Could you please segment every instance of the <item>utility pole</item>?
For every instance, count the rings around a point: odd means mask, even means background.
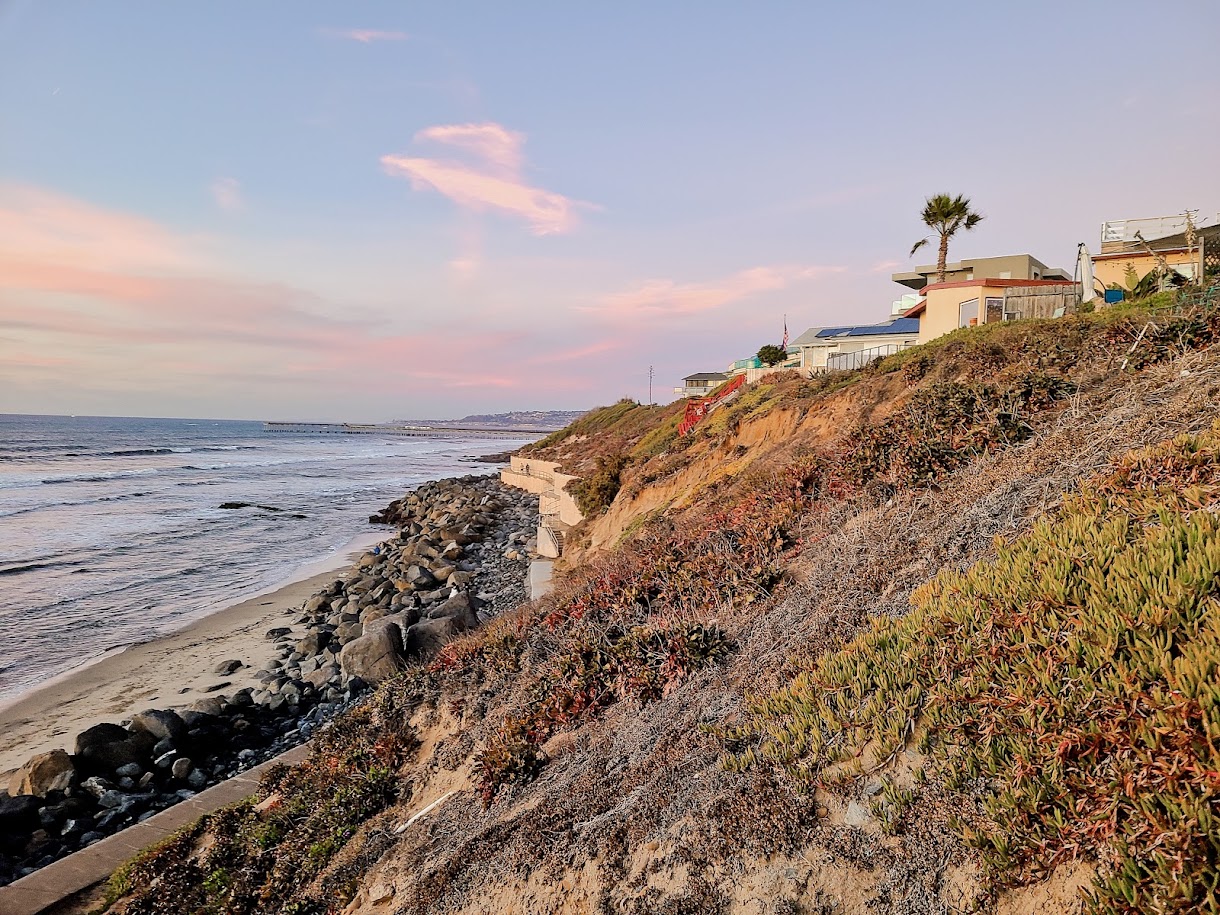
[[[649,401],[650,405],[654,405],[653,392],[653,385],[654,367],[650,364],[648,371],[649,383]]]

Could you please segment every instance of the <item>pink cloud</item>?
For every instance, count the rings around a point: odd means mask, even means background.
[[[902,264],[902,262],[895,260],[885,260],[876,263],[869,268],[870,273],[879,274],[889,273]]]
[[[312,416],[349,405],[351,418],[401,402],[443,404],[445,390],[462,391],[467,399],[481,400],[488,391],[506,399],[559,390],[565,398],[595,397],[622,353],[636,342],[628,335],[568,337],[570,350],[515,319],[508,328],[491,317],[473,324],[469,313],[419,322],[404,332],[401,313],[363,318],[308,289],[231,274],[217,259],[217,240],[185,233],[135,215],[113,211],[42,188],[0,184],[0,390],[0,408],[27,410],[41,403],[69,410],[85,405],[112,410],[134,403],[229,403],[236,412],[280,412],[270,404],[306,404]],[[485,159],[511,166],[511,146],[492,132],[460,134],[466,148],[487,147]]]
[[[240,184],[237,179],[230,177],[219,177],[211,184],[209,189],[214,201],[219,208],[227,212],[235,212],[244,209],[245,203]]]
[[[507,176],[518,176],[523,165],[522,148],[525,136],[493,122],[480,124],[440,125],[424,129],[416,134],[415,139],[446,144],[472,153],[485,161],[488,166],[502,169]]]
[[[544,364],[585,360],[590,357],[617,350],[624,346],[624,342],[620,340],[604,340],[595,343],[551,353],[545,353],[529,360],[531,364]]]
[[[669,279],[652,279],[632,290],[604,297],[593,310],[615,317],[628,317],[695,314],[713,311],[727,305],[769,292],[785,289],[796,283],[843,271],[845,267],[825,266],[763,266],[744,270],[718,280],[699,283],[678,283]]]
[[[494,123],[443,125],[428,128],[416,134],[416,141],[439,143],[471,157],[473,161],[385,154],[380,161],[387,174],[408,178],[414,190],[433,190],[447,197],[460,207],[478,213],[496,212],[524,220],[536,235],[558,234],[572,231],[578,223],[577,209],[590,206],[557,193],[528,185],[522,176],[524,136]]]
[[[0,238],[4,239],[2,250],[15,260],[50,261],[85,268],[116,270],[138,269],[149,270],[179,269],[199,265],[204,261],[198,250],[198,240],[184,238],[145,218],[103,209],[52,191],[24,185],[0,183]]]
[[[379,41],[408,41],[409,35],[405,32],[389,30],[367,29],[321,29],[322,34],[332,37],[356,41],[365,44],[369,44]]]

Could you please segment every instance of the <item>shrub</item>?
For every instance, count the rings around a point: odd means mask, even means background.
[[[1104,854],[1116,862],[1101,877],[1089,902],[1093,911],[1122,914],[1220,912],[1220,562],[1220,423],[1211,432],[1135,453],[1066,502],[1061,512],[1010,543],[996,543],[997,557],[963,572],[944,571],[913,596],[914,611],[901,620],[884,619],[841,651],[823,657],[785,688],[755,703],[744,726],[725,732],[731,771],[773,764],[804,786],[848,776],[853,769],[831,770],[834,763],[891,757],[921,728],[935,771],[954,789],[980,778],[987,787],[983,822],[959,825],[964,838],[981,848],[994,873],[1020,878],[1044,874],[1058,862],[1085,854]]]
[[[585,517],[592,517],[602,513],[610,506],[620,489],[622,472],[631,461],[627,455],[618,454],[609,456],[601,455],[597,458],[596,470],[586,478],[571,481],[568,486],[580,510]]]

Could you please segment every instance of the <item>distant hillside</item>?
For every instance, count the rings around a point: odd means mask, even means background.
[[[524,410],[493,414],[474,414],[452,420],[405,420],[400,422],[421,423],[438,427],[480,427],[490,429],[526,429],[540,431],[555,431],[563,428],[587,412],[585,411]]]

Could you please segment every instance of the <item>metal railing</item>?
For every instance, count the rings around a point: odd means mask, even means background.
[[[745,374],[736,376],[716,390],[711,396],[697,400],[687,400],[684,416],[678,428],[678,436],[685,437],[703,417],[715,407],[737,391],[745,384]]]
[[[1186,228],[1186,218],[1183,213],[1171,216],[1108,221],[1102,224],[1101,237],[1102,244],[1124,244],[1135,242],[1137,232],[1147,241],[1183,233]],[[1197,218],[1195,222],[1196,229],[1201,229],[1220,222],[1220,215]]]
[[[896,353],[912,347],[917,344],[912,343],[886,344],[852,352],[828,354],[826,367],[827,371],[846,370],[853,370],[861,368],[876,359]]]

